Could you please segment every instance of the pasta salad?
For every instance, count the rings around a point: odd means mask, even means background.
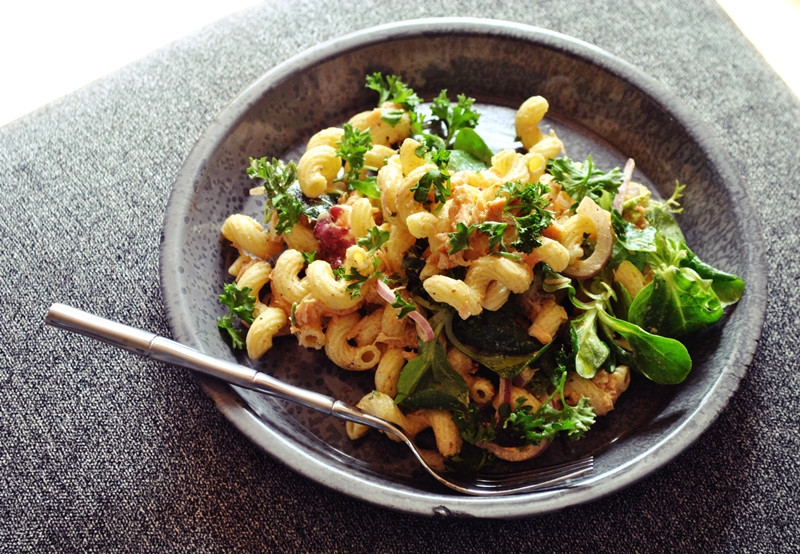
[[[674,385],[684,381],[693,364],[681,337],[715,324],[744,291],[742,279],[705,264],[690,250],[672,213],[679,212],[683,185],[676,183],[674,195],[665,201],[656,200],[646,186],[633,180],[634,162],[603,172],[591,159],[571,160],[556,133],[541,130],[549,102],[534,95],[517,108],[513,130],[520,147],[493,153],[476,129],[480,117],[472,99],[460,94],[452,99],[445,90],[426,104],[398,75],[367,75],[366,86],[377,93],[376,108],[355,115],[340,127],[324,128],[312,136],[297,162],[252,157],[246,174],[256,182],[251,194],[265,194],[265,221],[240,213],[228,216],[221,233],[239,251],[219,301],[229,309],[217,322],[234,345],[256,360],[268,352],[277,336],[293,335],[302,347],[321,350],[343,370],[374,372],[374,387],[357,402],[359,408],[395,423],[414,436],[432,429],[431,455],[442,467],[471,472],[496,459],[520,461],[536,457],[558,437],[580,439],[598,417],[611,411],[635,372],[659,384]],[[347,422],[347,435],[355,441],[368,431],[363,426]]]

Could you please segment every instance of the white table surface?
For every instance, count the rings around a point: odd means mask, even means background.
[[[134,5],[121,5],[100,0],[75,0],[68,2],[53,0],[29,0],[4,7],[0,12],[0,75],[4,76],[4,86],[0,87],[0,127],[46,104],[59,98],[223,17],[260,3],[256,0],[141,0]],[[718,0],[720,4],[792,89],[800,96],[800,65],[795,58],[800,49],[800,0],[760,0],[757,7],[749,0]]]
[[[27,0],[23,2],[5,2],[0,11],[0,108],[0,127],[46,104],[72,92],[178,39],[188,35],[221,18],[260,3],[256,0],[139,0],[134,3],[122,3],[99,0]]]

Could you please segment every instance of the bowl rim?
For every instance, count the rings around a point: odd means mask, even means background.
[[[173,262],[180,253],[188,224],[183,215],[191,208],[194,194],[208,161],[226,139],[226,130],[236,126],[267,90],[301,69],[347,53],[386,41],[435,34],[449,34],[503,37],[535,44],[586,60],[651,97],[678,121],[704,149],[709,160],[713,160],[721,180],[738,201],[731,206],[743,216],[741,225],[752,240],[744,245],[749,275],[742,275],[748,286],[737,309],[746,309],[751,323],[743,331],[738,352],[732,364],[723,370],[695,409],[684,417],[682,423],[646,452],[608,473],[590,477],[574,488],[495,498],[475,497],[433,493],[381,483],[321,462],[299,445],[286,440],[257,416],[234,388],[214,379],[198,375],[194,376],[226,418],[257,446],[302,475],[330,488],[367,502],[396,510],[423,515],[457,515],[499,518],[512,518],[539,515],[596,500],[626,488],[653,473],[674,459],[696,440],[716,419],[736,390],[755,354],[765,317],[767,287],[765,253],[755,245],[763,244],[761,224],[750,205],[749,196],[727,155],[703,119],[664,85],[626,61],[590,43],[547,29],[509,21],[459,17],[444,17],[404,20],[359,30],[322,42],[284,60],[250,84],[222,110],[203,132],[176,177],[168,202],[160,239],[160,280],[168,322],[175,340],[197,347],[193,332],[180,316],[189,308],[179,291],[182,278]]]

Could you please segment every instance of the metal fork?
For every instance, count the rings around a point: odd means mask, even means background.
[[[593,471],[593,457],[589,457],[559,465],[502,475],[487,474],[465,477],[443,472],[430,465],[413,439],[399,426],[365,412],[354,406],[328,396],[285,383],[268,375],[235,363],[218,359],[156,334],[106,319],[69,306],[57,303],[50,307],[46,316],[46,324],[87,336],[150,358],[203,373],[235,385],[287,400],[344,420],[362,424],[394,436],[406,444],[426,471],[440,483],[461,493],[479,496],[499,496],[573,486],[578,478]]]

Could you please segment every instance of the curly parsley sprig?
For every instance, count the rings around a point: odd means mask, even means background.
[[[474,99],[458,93],[456,104],[452,103],[448,97],[447,90],[443,89],[433,101],[431,107],[431,113],[436,119],[429,123],[432,128],[438,126],[438,133],[449,146],[460,130],[466,128],[475,128],[480,118],[480,113],[473,109]]]
[[[273,213],[277,219],[275,230],[278,235],[288,232],[298,221],[301,216],[306,214],[306,209],[303,203],[288,190],[296,181],[296,165],[293,161],[287,164],[273,157],[270,161],[267,157],[257,159],[251,157],[245,173],[252,179],[260,178],[264,181],[262,187],[266,198],[265,215],[266,220],[270,220]]]
[[[229,310],[228,314],[217,318],[218,327],[226,331],[231,340],[234,349],[241,349],[245,348],[245,344],[242,331],[234,326],[237,319],[251,325],[254,320],[254,316],[253,312],[255,307],[256,297],[250,293],[254,291],[249,287],[244,287],[240,289],[235,283],[229,283],[224,286],[224,293],[218,296],[220,304],[227,306]]]
[[[520,252],[529,253],[541,245],[540,238],[544,229],[551,225],[553,220],[553,212],[547,209],[548,201],[544,195],[549,191],[547,186],[539,182],[531,183],[510,182],[501,187],[501,192],[508,194],[508,199],[503,211],[512,218],[517,232],[517,237],[510,246]]]
[[[380,191],[377,185],[377,178],[373,175],[368,175],[362,179],[361,175],[362,171],[377,171],[376,167],[365,166],[365,156],[372,146],[372,138],[368,130],[361,130],[346,122],[343,126],[344,135],[337,143],[336,153],[345,163],[346,172],[337,180],[345,182],[349,189],[357,191],[370,198],[380,198]]]
[[[418,182],[410,189],[414,194],[414,199],[421,204],[428,204],[431,191],[433,194],[433,202],[435,206],[441,206],[451,195],[451,189],[450,174],[447,168],[449,160],[449,152],[446,150],[435,150],[431,155],[431,161],[436,167],[430,170],[422,176]]]
[[[577,206],[584,197],[588,196],[604,209],[610,211],[613,199],[623,181],[624,176],[618,167],[608,172],[604,172],[596,168],[590,155],[584,162],[575,162],[569,158],[564,157],[551,159],[547,164],[547,171],[564,187],[564,191],[575,201],[573,209]]]
[[[555,368],[552,380],[555,388],[546,400],[535,410],[521,398],[517,400],[516,405],[513,409],[509,404],[502,405],[498,411],[502,421],[502,428],[510,431],[520,439],[535,444],[554,439],[558,434],[563,432],[568,438],[575,440],[582,438],[595,422],[595,413],[587,398],[582,396],[577,404],[573,406],[567,403],[564,397],[564,391],[567,375],[567,367],[562,363]],[[554,399],[558,401],[559,409],[553,406]]]
[[[415,91],[402,81],[402,77],[395,75],[391,75],[383,76],[380,72],[376,72],[366,77],[366,87],[379,93],[379,106],[387,102],[397,104],[412,112],[422,101]]]

